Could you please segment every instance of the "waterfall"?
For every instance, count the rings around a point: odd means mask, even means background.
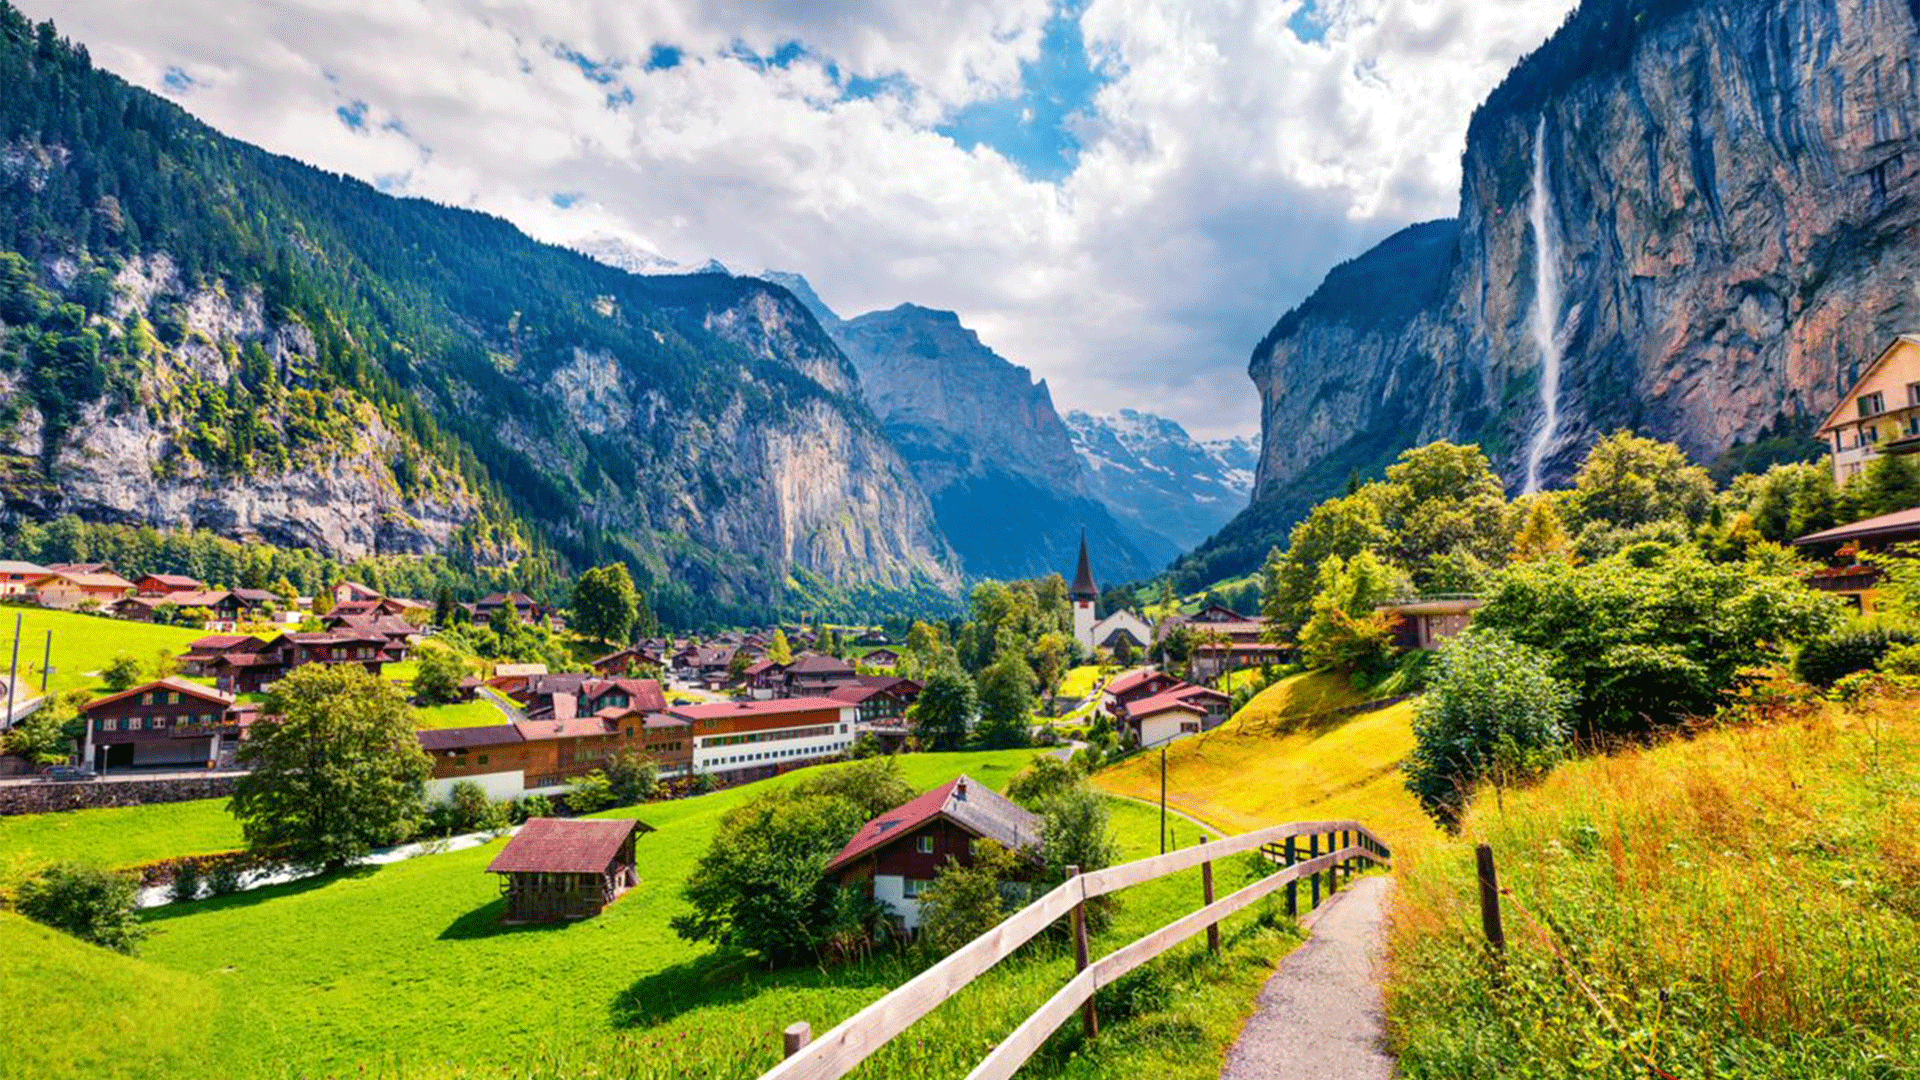
[[[1562,360],[1558,338],[1560,311],[1559,284],[1556,275],[1557,253],[1553,229],[1551,191],[1548,178],[1545,145],[1546,119],[1543,113],[1538,124],[1533,147],[1532,178],[1529,217],[1534,244],[1534,302],[1530,328],[1541,360],[1540,382],[1541,414],[1528,448],[1523,493],[1539,491],[1541,465],[1559,435],[1559,388]]]

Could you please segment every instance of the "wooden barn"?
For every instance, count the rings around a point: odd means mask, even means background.
[[[488,872],[501,874],[501,889],[508,902],[503,922],[522,923],[593,917],[638,882],[634,843],[639,833],[653,831],[649,825],[633,820],[533,818],[526,823],[488,867]]]

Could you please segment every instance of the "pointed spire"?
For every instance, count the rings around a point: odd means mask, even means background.
[[[1086,536],[1084,528],[1082,533],[1076,574],[1070,590],[1070,598],[1076,600],[1098,601],[1098,589],[1092,573]]]

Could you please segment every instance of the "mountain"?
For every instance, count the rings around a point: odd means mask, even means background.
[[[86,52],[0,3],[0,350],[0,492],[9,521],[73,512],[94,520],[204,528],[315,547],[343,558],[373,552],[441,552],[472,563],[551,557],[577,567],[617,558],[630,560],[666,615],[687,623],[766,612],[791,596],[888,596],[944,605],[959,582],[957,563],[914,476],[858,396],[854,368],[805,308],[781,287],[722,273],[641,277],[532,240],[498,218],[384,193],[220,135],[171,103],[92,67]]]
[[[1182,550],[1159,534],[1123,524],[1097,498],[1045,382],[990,350],[954,313],[907,304],[842,320],[799,274],[768,270],[762,277],[783,287],[812,313],[857,368],[860,391],[930,497],[936,519],[971,577],[1019,578],[1060,571],[1077,550],[1083,530],[1104,580],[1122,581],[1151,574]]]
[[[1920,4],[1841,0],[1586,0],[1545,44],[1521,61],[1474,115],[1467,135],[1459,216],[1407,228],[1331,274],[1313,295],[1282,318],[1254,351],[1249,371],[1262,397],[1263,445],[1253,506],[1186,564],[1199,579],[1244,572],[1315,501],[1337,490],[1351,473],[1374,474],[1403,447],[1438,438],[1481,442],[1516,489],[1534,466],[1544,484],[1563,483],[1598,435],[1624,425],[1679,444],[1702,461],[1757,443],[1780,455],[1819,453],[1808,436],[1853,376],[1894,335],[1920,326],[1917,172],[1920,167],[1920,106],[1911,74],[1920,45]],[[1557,425],[1546,431],[1546,357],[1558,356]]]
[[[1258,450],[1247,436],[1197,443],[1178,422],[1125,408],[1116,414],[1096,416],[1075,409],[1064,418],[1095,494],[1118,519],[1162,539],[1166,546],[1180,552],[1192,549],[1220,529],[1248,504]]]

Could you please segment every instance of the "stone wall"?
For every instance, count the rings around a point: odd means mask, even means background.
[[[106,780],[55,783],[39,782],[0,786],[0,816],[64,811],[89,808],[139,805],[224,797],[231,794],[235,778],[231,776],[189,776],[122,781]]]

